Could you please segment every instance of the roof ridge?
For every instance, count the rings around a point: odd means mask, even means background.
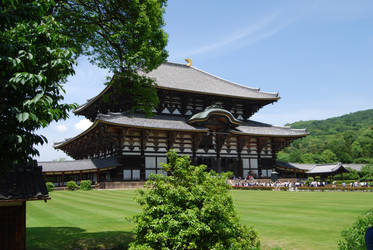
[[[188,66],[185,64],[180,63],[165,61],[167,62],[163,62],[160,66],[163,64],[168,64],[182,67],[189,68],[192,66]]]
[[[189,67],[200,72],[215,78],[219,80],[223,81],[231,85],[232,85],[247,89],[259,92],[266,94],[273,95],[275,95],[275,97],[279,97],[278,95],[278,91],[277,93],[272,92],[268,92],[260,91],[260,88],[257,88],[251,87],[241,84],[227,80],[223,78],[207,72],[196,67],[192,66],[186,66],[185,64],[185,67]]]
[[[306,133],[307,129],[306,128],[300,129],[292,128],[289,126],[284,126],[274,125],[267,123],[265,123],[253,120],[247,120],[247,121],[259,124],[268,125],[268,126],[278,128],[289,129],[297,131],[305,131]]]
[[[53,161],[38,161],[38,165],[40,163],[56,163],[67,162],[71,162],[82,161],[93,160],[91,159],[80,159],[76,160],[72,160],[56,161],[51,160]]]
[[[87,100],[87,102],[77,107],[73,112],[74,113],[81,111],[81,110],[86,108],[88,105],[92,103],[100,97],[107,92],[112,85],[110,84],[106,85],[105,87],[99,94],[94,97]]]

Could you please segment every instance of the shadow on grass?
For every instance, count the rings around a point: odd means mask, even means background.
[[[130,242],[134,240],[134,235],[132,232],[120,231],[92,232],[87,232],[83,229],[75,227],[31,227],[26,229],[27,231],[27,242],[26,249],[75,249],[79,249],[83,250],[88,249],[127,249]]]

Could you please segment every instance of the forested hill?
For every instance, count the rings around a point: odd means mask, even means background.
[[[302,139],[296,140],[289,147],[278,153],[278,159],[284,161],[292,162],[315,163],[328,163],[332,162],[355,163],[373,163],[373,109],[360,111],[337,117],[324,120],[301,121],[286,125],[294,128],[306,128],[310,135]]]

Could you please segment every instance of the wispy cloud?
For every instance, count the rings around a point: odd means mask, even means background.
[[[230,34],[224,38],[211,44],[206,45],[192,51],[188,52],[188,55],[193,55],[206,53],[223,47],[235,42],[256,34],[264,29],[270,25],[276,18],[279,14],[278,12],[277,12],[270,15],[247,27],[243,30],[237,31],[231,34]]]
[[[68,127],[66,125],[60,124],[55,127],[55,128],[57,131],[62,133],[63,132],[67,131],[68,129]]]
[[[74,125],[77,130],[83,131],[89,128],[92,124],[93,123],[89,120],[87,119],[83,119],[81,120]]]
[[[304,17],[316,8],[316,0],[308,2],[308,4],[299,6],[285,6],[276,10],[253,22],[252,22],[244,28],[238,29],[233,32],[227,32],[227,30],[222,30],[222,33],[226,33],[227,35],[223,37],[217,38],[215,42],[211,42],[203,46],[197,48],[187,49],[170,55],[170,60],[174,60],[181,59],[193,56],[202,55],[208,53],[215,52],[219,50],[236,50],[240,48],[249,46],[260,41],[273,36],[298,20]]]
[[[198,48],[188,50],[181,53],[171,57],[178,58],[183,58],[203,54],[217,50],[239,42],[243,42],[245,46],[255,43],[261,40],[272,36],[290,24],[292,21],[286,21],[279,22],[281,12],[277,11],[272,13],[252,24],[243,29],[234,32],[212,43],[203,46]]]

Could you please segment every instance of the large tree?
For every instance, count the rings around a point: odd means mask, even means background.
[[[127,100],[127,105],[122,109],[134,111],[142,110],[149,114],[159,104],[153,80],[146,77],[142,73],[148,72],[156,68],[165,61],[168,55],[165,49],[167,42],[167,35],[162,28],[164,24],[163,16],[166,0],[148,0],[144,1],[124,0],[74,0],[72,1],[64,1],[58,4],[54,12],[57,19],[64,23],[66,27],[64,31],[66,35],[75,34],[70,41],[84,54],[88,55],[92,62],[103,68],[109,69],[114,75],[110,82],[115,90],[122,93],[122,99]]]
[[[46,143],[46,138],[35,132],[39,128],[47,126],[50,122],[68,118],[68,113],[75,105],[63,104],[63,84],[68,76],[74,73],[73,66],[77,57],[83,54],[90,55],[91,61],[102,67],[111,70],[115,75],[111,83],[126,93],[134,110],[141,109],[149,113],[157,103],[157,97],[151,80],[144,77],[138,72],[147,72],[155,68],[164,61],[167,56],[165,49],[167,37],[162,29],[165,0],[130,1],[88,0],[63,1],[39,0],[31,1],[3,0],[0,9],[0,65],[1,69],[0,104],[0,119],[2,127],[0,137],[0,160],[4,166],[12,166],[25,163],[39,153],[33,145]]]
[[[0,160],[3,167],[10,167],[19,164],[24,164],[30,160],[32,156],[38,153],[32,145],[45,142],[46,138],[36,133],[36,129],[47,126],[52,121],[66,118],[69,110],[74,106],[60,103],[63,99],[63,90],[62,85],[68,76],[73,74],[74,57],[72,48],[66,46],[68,38],[58,32],[64,27],[48,14],[53,6],[52,2],[48,1],[23,2],[19,1],[3,1],[0,10],[0,64],[1,72],[0,79],[1,83],[0,90],[0,121],[1,125],[0,146]]]

